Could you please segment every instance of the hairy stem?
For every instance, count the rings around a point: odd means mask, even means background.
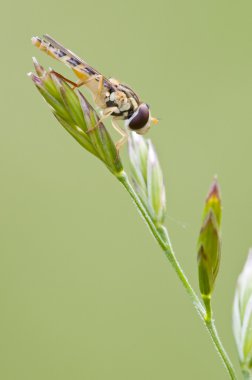
[[[229,374],[231,379],[236,379],[236,375],[232,364],[228,356],[220,339],[216,328],[214,322],[213,318],[210,321],[206,319],[205,324],[209,332],[216,349],[220,355],[224,365],[226,368]]]
[[[126,173],[122,171],[117,177],[129,194],[134,202],[140,214],[150,229],[154,237],[164,252],[176,273],[178,277],[192,301],[200,317],[207,329],[211,337],[215,347],[221,357],[223,363],[231,379],[235,380],[236,378],[235,372],[232,364],[225,350],[219,337],[212,317],[212,313],[205,309],[189,282],[180,265],[176,257],[171,244],[168,233],[164,226],[156,226],[152,220],[149,214],[130,183]]]

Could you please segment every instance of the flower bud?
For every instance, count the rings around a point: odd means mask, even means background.
[[[148,150],[146,142],[143,137],[133,132],[129,135],[128,146],[128,150],[130,162],[130,168],[131,178],[135,189],[142,201],[146,206],[147,202],[148,198],[147,193],[147,185],[146,187],[147,179],[147,162]]]
[[[154,220],[159,224],[163,224],[165,216],[166,206],[166,196],[165,192],[164,181],[162,171],[158,160],[157,155],[152,144],[150,140],[148,140],[148,153],[147,176],[147,187],[149,207]]]
[[[220,264],[221,250],[220,232],[221,216],[221,204],[219,187],[216,179],[215,179],[207,196],[203,213],[202,224],[198,240],[198,254],[197,258],[198,262],[198,267],[199,285],[203,301],[207,304],[213,291]]]
[[[237,282],[233,307],[233,331],[237,348],[238,350],[239,358],[242,369],[248,378],[252,378],[252,249],[250,249],[246,262]]]
[[[150,140],[146,140],[141,136],[133,132],[132,132],[129,139],[129,152],[131,176],[134,187],[149,213],[152,219],[157,226],[161,225],[164,221],[166,205],[165,189],[162,171],[154,148]]]
[[[52,109],[54,115],[61,124],[84,148],[104,162],[104,163],[113,174],[117,175],[121,173],[123,169],[119,156],[115,146],[103,123],[99,122],[99,119],[94,110],[80,91],[75,91],[69,87],[67,83],[52,72],[48,72],[34,59],[34,64],[37,75],[30,73],[28,74],[31,78],[41,94]]]

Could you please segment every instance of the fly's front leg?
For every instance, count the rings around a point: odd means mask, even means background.
[[[119,151],[122,146],[126,143],[128,139],[128,135],[127,131],[123,129],[116,123],[115,118],[113,118],[112,121],[112,125],[115,130],[122,136],[120,140],[116,143],[117,156],[119,155]]]
[[[98,121],[95,126],[89,129],[88,129],[87,133],[90,132],[99,126],[99,124],[103,122],[105,120],[116,110],[117,110],[117,107],[110,107],[112,108],[108,108],[103,111],[103,115],[102,116]]]
[[[105,120],[115,112],[118,108],[116,107],[109,107],[111,108],[107,108],[103,111],[103,115],[99,120],[96,125],[97,126],[102,122]]]

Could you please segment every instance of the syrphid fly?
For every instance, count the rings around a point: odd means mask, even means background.
[[[101,111],[102,116],[99,121],[100,122],[110,116],[112,117],[112,126],[123,136],[116,144],[117,151],[127,141],[128,135],[128,129],[139,134],[145,134],[151,126],[151,121],[155,124],[159,121],[152,117],[150,111],[148,104],[142,102],[134,91],[128,86],[113,78],[107,78],[100,73],[75,54],[46,34],[43,38],[35,37],[32,38],[32,43],[41,50],[45,52],[50,56],[62,62],[73,70],[79,80],[75,83],[54,71],[54,74],[62,78],[72,84],[74,88],[85,86],[91,91],[94,101]],[[126,129],[123,129],[118,125],[117,120],[125,120]]]

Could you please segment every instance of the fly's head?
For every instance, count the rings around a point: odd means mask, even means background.
[[[149,105],[145,103],[141,103],[131,117],[127,120],[126,124],[130,130],[134,131],[139,134],[143,135],[144,134],[148,131],[150,127],[152,122],[157,125],[158,120],[152,117],[150,112]]]

